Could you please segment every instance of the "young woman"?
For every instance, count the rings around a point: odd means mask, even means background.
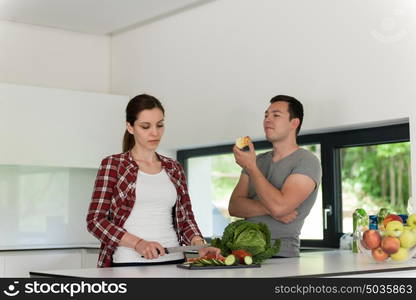
[[[98,267],[122,266],[155,263],[174,263],[183,262],[184,257],[183,253],[175,253],[165,254],[164,247],[169,247],[183,245],[204,245],[205,241],[195,221],[192,210],[183,168],[180,163],[170,158],[160,155],[156,151],[164,132],[164,109],[161,103],[153,96],[142,94],[131,99],[126,108],[126,130],[123,142],[123,153],[109,156],[102,161],[96,178],[94,189],[87,217],[87,230],[101,241],[101,250],[98,261]],[[220,256],[220,249],[212,247],[207,247],[198,251],[201,256],[209,253]]]

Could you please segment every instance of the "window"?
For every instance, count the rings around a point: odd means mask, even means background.
[[[360,207],[364,208],[368,214],[377,214],[380,208],[384,207],[393,212],[402,213],[407,213],[408,200],[411,194],[410,171],[410,142],[403,142],[401,143],[379,144],[370,146],[346,147],[340,149],[341,167],[342,196],[343,218],[343,232],[352,232],[352,214],[356,207]]]
[[[383,175],[382,167],[388,160],[399,162],[399,156],[395,157],[393,149],[404,149],[409,147],[409,123],[328,133],[322,136],[323,177],[324,210],[328,228],[325,232],[325,246],[339,247],[339,239],[343,233],[352,232],[352,210],[358,207],[364,207],[369,214],[374,214],[382,207],[388,206],[389,198],[382,200],[377,196],[369,196],[379,189],[382,181],[378,184],[371,181],[376,178],[380,179]],[[402,154],[406,175],[410,173],[410,151],[406,150]],[[404,185],[405,176],[401,176],[403,198],[410,194],[409,185]],[[393,181],[386,181],[385,191],[398,190],[391,185],[397,184],[397,175]],[[389,207],[392,212],[402,213],[405,205],[407,205],[407,199],[405,199],[400,210],[396,207]],[[364,164],[372,164],[365,168]]]
[[[411,196],[409,125],[405,123],[386,126],[300,136],[298,138],[299,145],[315,153],[321,160],[323,173],[322,182],[315,204],[306,220],[301,233],[301,246],[339,247],[339,238],[343,233],[352,231],[352,212],[358,207],[363,207],[370,214],[374,214],[383,206],[397,213],[407,213],[408,200]],[[241,168],[235,163],[231,145],[178,151],[178,160],[185,166],[192,203],[196,219],[204,235],[208,237],[222,235],[224,227],[235,218],[228,215],[228,201],[241,173]],[[271,150],[271,144],[265,141],[253,143],[258,153]]]

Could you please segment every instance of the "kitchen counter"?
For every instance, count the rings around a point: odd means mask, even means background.
[[[100,244],[94,243],[92,244],[50,244],[34,245],[30,245],[8,246],[0,246],[0,252],[21,251],[27,251],[36,250],[34,251],[43,250],[50,250],[71,249],[98,249],[100,248]]]
[[[34,270],[30,272],[30,277],[55,277],[108,278],[219,278],[267,278],[290,277],[308,277],[357,276],[361,276],[365,273],[367,278],[374,274],[394,274],[399,277],[403,274],[403,277],[416,277],[416,259],[414,258],[407,262],[401,263],[392,262],[386,263],[379,263],[373,262],[370,258],[360,254],[355,254],[348,250],[335,250],[333,251],[307,252],[301,253],[301,256],[296,258],[280,258],[270,259],[264,262],[260,268],[219,269],[195,270],[188,270],[176,267],[176,265],[163,265],[132,267],[100,268],[55,270]]]

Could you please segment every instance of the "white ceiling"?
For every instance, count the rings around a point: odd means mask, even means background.
[[[0,20],[11,21],[28,24],[44,26],[79,32],[95,34],[115,34],[184,11],[214,0],[0,0]]]

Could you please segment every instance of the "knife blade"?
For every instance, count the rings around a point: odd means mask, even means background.
[[[199,250],[203,248],[210,247],[209,243],[204,245],[192,246],[182,246],[168,247],[164,247],[165,253],[165,254],[181,252],[194,251],[195,251]],[[159,254],[159,250],[157,250],[158,252]],[[141,256],[142,258],[145,256]]]
[[[179,252],[196,251],[201,249],[204,248],[208,247],[210,245],[199,245],[197,246],[183,246],[169,247],[165,247],[164,249],[166,254],[171,253]]]

